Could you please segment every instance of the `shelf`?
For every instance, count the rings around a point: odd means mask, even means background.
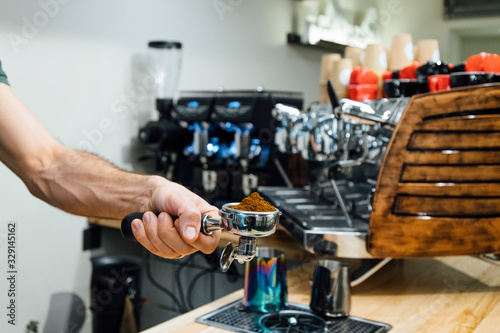
[[[302,43],[300,35],[293,33],[287,33],[287,43],[290,45],[294,45],[299,46],[321,50],[325,51],[326,50],[335,53],[339,53],[343,57],[346,45],[344,45],[328,41],[321,40],[315,44],[306,44]]]

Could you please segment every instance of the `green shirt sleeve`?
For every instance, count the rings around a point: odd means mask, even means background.
[[[1,60],[0,62],[0,83],[3,83],[9,85],[9,83],[7,77],[7,76],[3,70],[1,64]]]

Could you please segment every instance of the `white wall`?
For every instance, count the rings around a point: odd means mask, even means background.
[[[56,0],[0,1],[0,58],[15,91],[57,139],[69,146],[78,147],[87,139],[84,133],[94,131],[104,117],[112,120],[115,129],[91,146],[93,150],[118,165],[127,166],[123,152],[131,138],[136,134],[137,124],[132,116],[121,120],[112,110],[114,103],[123,102],[124,94],[131,93],[131,60],[133,54],[144,51],[150,39],[175,39],[183,42],[184,52],[180,89],[214,89],[219,85],[234,89],[247,89],[262,85],[269,89],[301,91],[305,93],[307,103],[317,99],[320,52],[285,45],[286,34],[291,28],[291,1],[285,0],[221,1],[225,3],[239,4],[219,17],[212,0],[147,0],[143,1],[121,0],[59,0],[59,8],[50,7],[54,14],[44,25],[41,3],[52,3]],[[82,252],[81,232],[86,226],[85,218],[71,216],[55,209],[32,197],[18,179],[4,166],[0,165],[0,200],[3,215],[0,221],[0,234],[5,233],[7,221],[17,221],[20,229],[18,233],[19,269],[18,325],[14,328],[6,325],[5,315],[0,322],[0,332],[21,332],[29,320],[45,321],[51,293],[63,291],[74,291],[88,303],[90,267],[89,254]],[[35,31],[23,31],[24,18],[33,23],[34,17],[44,26]],[[16,51],[9,39],[9,32],[26,38]],[[0,307],[4,307],[6,284],[2,277],[0,284]],[[90,332],[89,317],[84,332]],[[5,251],[3,237],[0,251]],[[0,268],[4,268],[5,260],[1,259]]]
[[[403,33],[410,33],[413,37],[413,43],[417,44],[418,40],[425,39],[438,39],[441,53],[441,60],[448,61],[455,63],[465,60],[460,57],[460,49],[461,45],[457,39],[456,32],[465,30],[491,28],[493,27],[500,28],[500,20],[496,17],[449,20],[443,20],[444,1],[440,0],[379,0],[379,11],[385,10],[384,16],[379,19],[381,24],[384,28],[382,31],[382,40],[386,47],[390,48],[393,35]]]
[[[481,52],[486,52],[491,53],[500,54],[500,33],[495,36],[481,36],[461,37],[461,47],[460,54],[465,58],[472,56]]]

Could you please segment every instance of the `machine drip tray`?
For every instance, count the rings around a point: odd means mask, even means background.
[[[339,319],[327,320],[326,321],[315,315],[307,307],[291,303],[287,306],[286,310],[270,314],[264,314],[247,310],[243,305],[240,299],[211,312],[197,318],[196,322],[206,325],[215,327],[235,332],[250,333],[282,332],[293,333],[324,333],[328,332],[351,333],[379,333],[388,332],[393,326],[383,323],[351,316]]]

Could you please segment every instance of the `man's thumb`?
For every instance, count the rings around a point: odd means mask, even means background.
[[[187,225],[186,227],[185,225],[183,232],[184,238],[188,241],[193,241],[198,238],[198,232],[197,228],[191,225]]]

